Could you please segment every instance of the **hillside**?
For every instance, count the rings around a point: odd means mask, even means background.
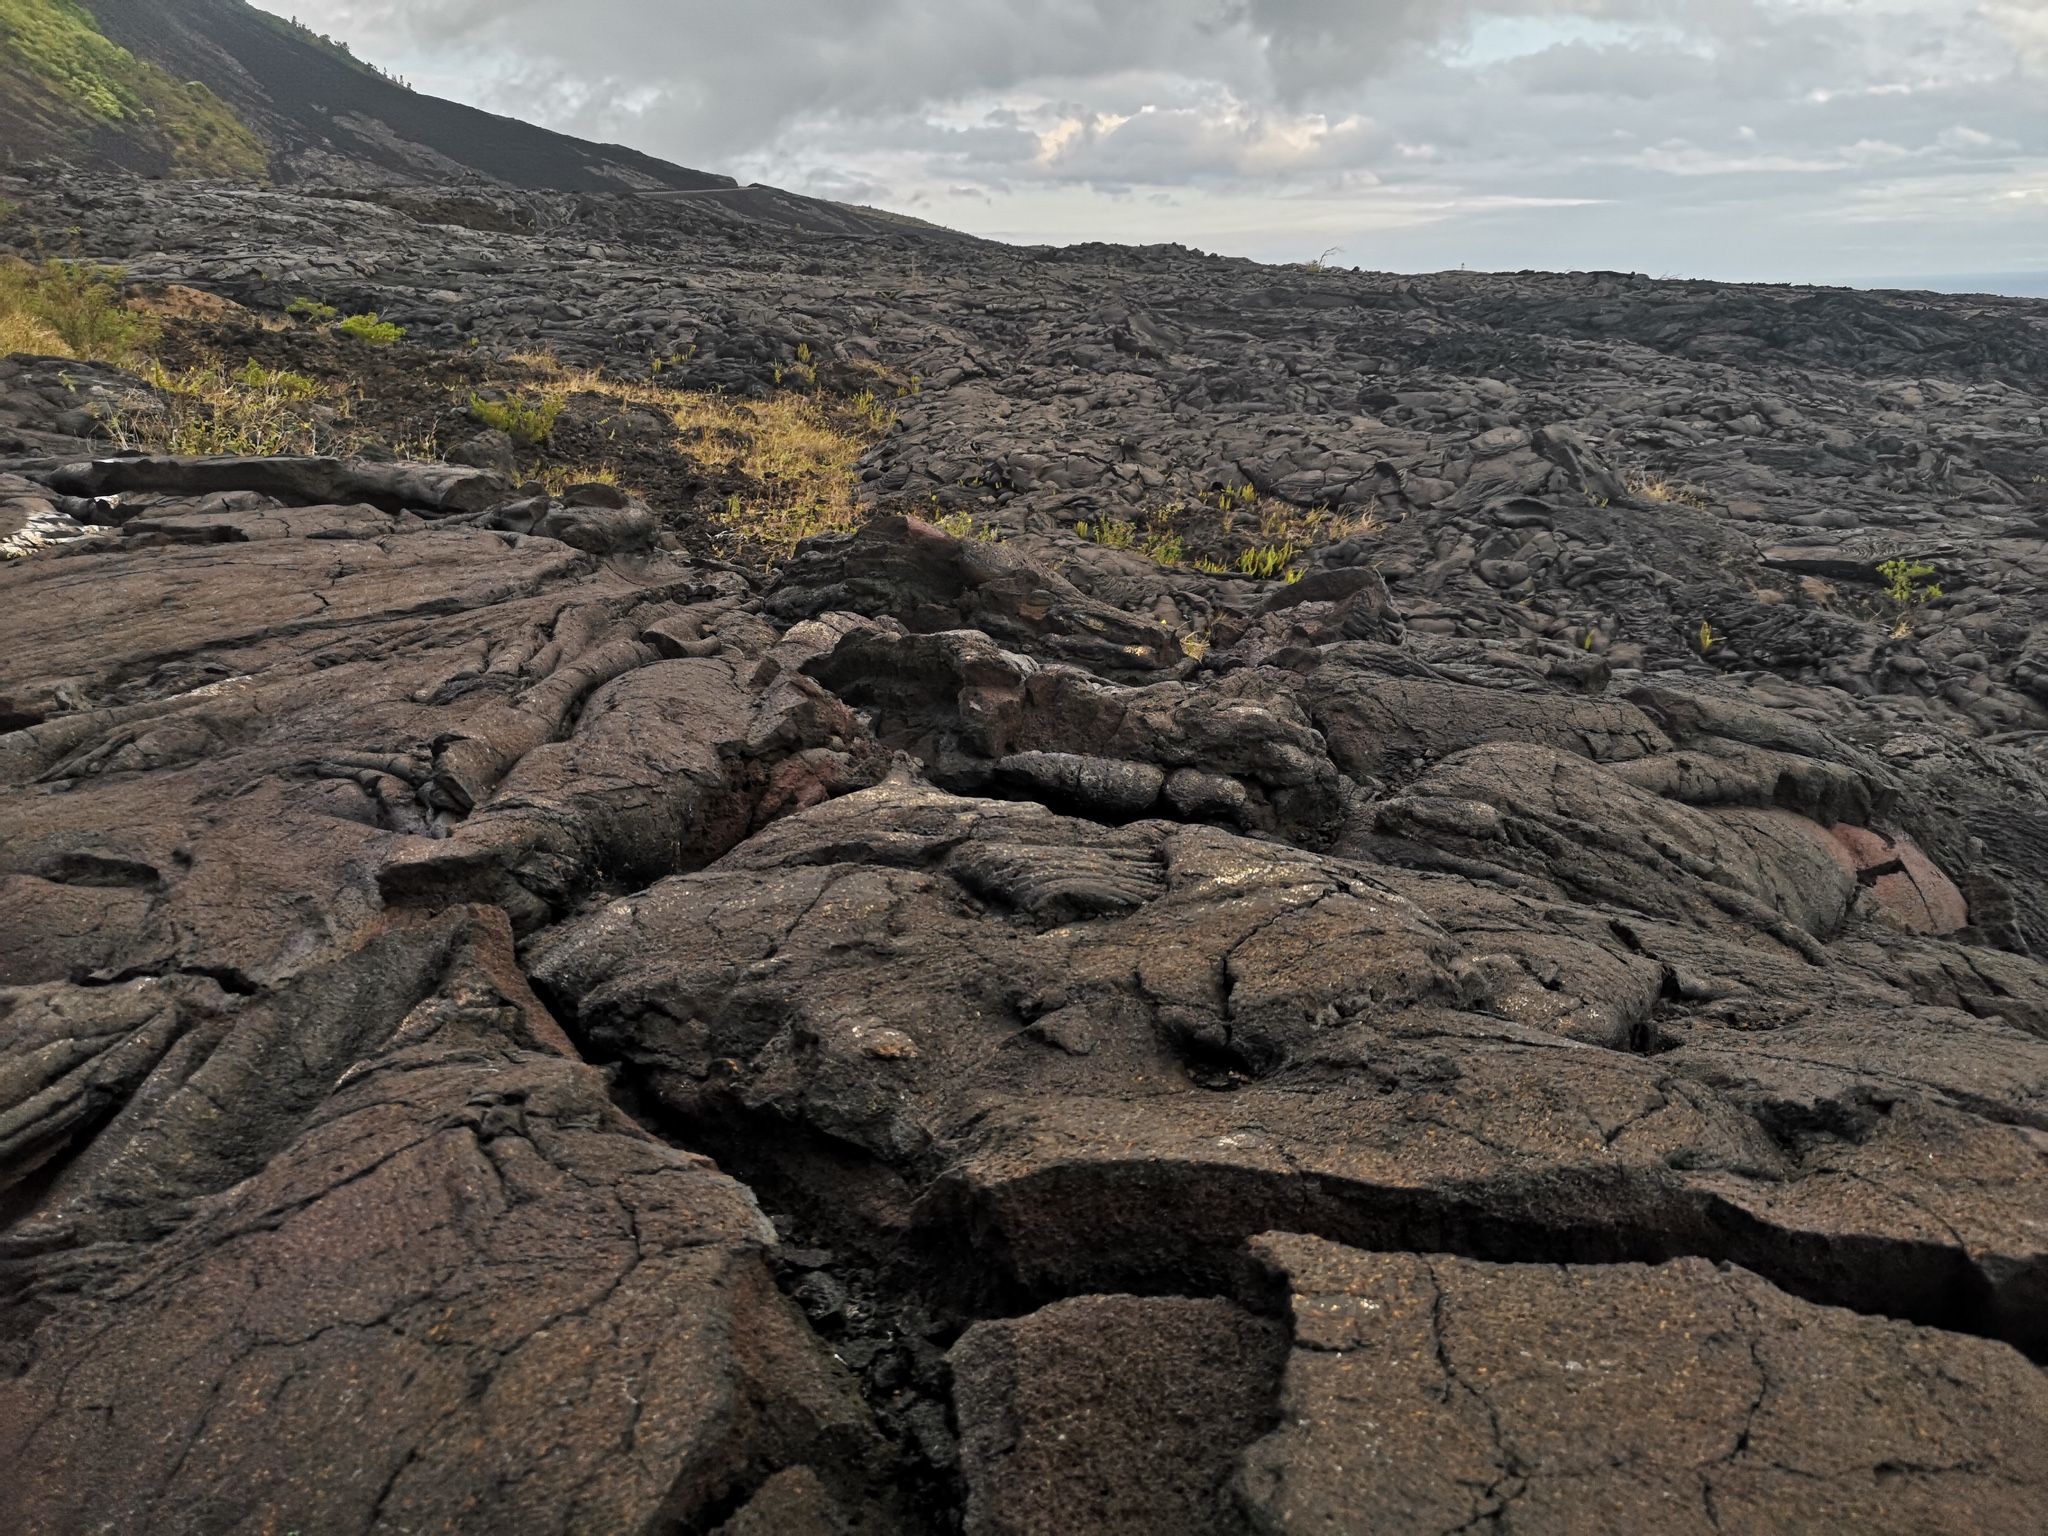
[[[46,156],[149,174],[354,183],[442,180],[474,172],[514,187],[565,190],[697,190],[735,187],[730,178],[692,171],[624,147],[598,145],[407,89],[308,30],[234,0],[0,0],[0,120],[9,159],[19,162]]]
[[[267,172],[267,149],[229,106],[191,77],[171,75],[143,51],[142,57],[108,40],[89,13],[67,0],[0,0],[0,144],[11,163],[50,156],[146,174],[260,178]]]
[[[1577,273],[1375,273],[1251,264],[1176,247],[1009,248],[749,190],[537,192],[466,181],[348,189],[156,182],[82,172],[0,179],[0,257],[57,228],[125,275],[0,265],[0,296],[57,355],[0,358],[0,1517],[15,1532],[726,1536],[1865,1536],[2033,1536],[2048,1489],[2048,303]]]

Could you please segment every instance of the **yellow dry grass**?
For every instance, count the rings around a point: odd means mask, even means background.
[[[542,467],[537,473],[537,479],[546,488],[550,495],[559,496],[572,486],[595,484],[618,486],[621,482],[617,469],[610,466],[558,465]]]
[[[348,392],[290,372],[266,369],[252,359],[241,371],[215,363],[172,374],[155,360],[141,368],[141,376],[159,391],[155,409],[119,413],[108,425],[122,446],[162,453],[200,455],[254,455],[348,453],[358,442],[347,426]]]
[[[8,309],[0,311],[0,356],[18,353],[46,356],[69,357],[74,355],[61,336],[47,323],[28,313]]]
[[[714,519],[731,547],[773,560],[786,559],[801,541],[821,533],[851,531],[862,519],[854,500],[857,460],[895,426],[896,414],[870,393],[844,401],[807,393],[789,392],[753,402],[715,393],[667,388],[657,383],[614,380],[598,372],[566,370],[551,354],[536,351],[511,358],[537,375],[543,400],[565,402],[576,396],[595,396],[669,421],[679,449],[716,475],[742,482],[747,490],[730,496]],[[575,471],[577,478],[592,479],[606,474],[602,469]]]
[[[126,307],[163,319],[217,324],[231,321],[245,325],[261,325],[268,329],[279,328],[280,322],[261,316],[224,297],[179,284],[147,284],[131,289]]]
[[[1632,473],[1626,477],[1626,488],[1633,495],[1652,501],[1701,509],[1709,507],[1710,503],[1705,493],[1697,487],[1641,473]]]
[[[812,396],[787,394],[748,404],[713,395],[694,394],[674,400],[671,416],[685,450],[709,467],[745,481],[752,493],[732,498],[720,522],[737,541],[786,555],[802,540],[826,532],[850,531],[860,520],[854,503],[855,463],[877,437]]]
[[[127,307],[121,285],[122,270],[83,262],[48,260],[35,264],[9,259],[0,262],[0,355],[17,351],[126,365],[145,353],[156,341],[160,330],[154,317]]]

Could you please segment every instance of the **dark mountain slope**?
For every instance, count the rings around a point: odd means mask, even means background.
[[[599,145],[410,90],[335,42],[236,0],[0,0],[0,164],[53,160],[91,169],[348,188],[430,222],[485,220],[489,228],[526,228],[532,210],[479,216],[466,192],[458,209],[443,195],[451,185],[478,191],[479,177],[519,191],[632,193],[704,205],[699,219],[778,226],[809,235],[882,239],[909,229],[957,242],[968,237],[890,215],[812,199],[689,169],[617,145]],[[423,208],[412,192],[423,185],[440,189]]]
[[[91,0],[90,8],[109,38],[182,78],[203,81],[271,146],[276,180],[359,179],[366,173],[442,179],[465,170],[478,171],[516,186],[568,190],[689,189],[733,186],[732,179],[693,171],[620,146],[602,146],[406,89],[312,32],[235,0]]]
[[[0,161],[15,164],[51,158],[90,168],[156,175],[364,185],[459,180],[480,173],[512,187],[569,191],[736,190],[733,179],[687,169],[621,146],[599,145],[409,90],[316,33],[233,0],[0,0]]]

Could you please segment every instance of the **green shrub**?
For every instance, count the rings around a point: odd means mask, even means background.
[[[335,308],[306,297],[297,297],[287,307],[286,313],[293,317],[307,320],[317,325],[331,323],[337,318],[338,312]]]
[[[1879,565],[1878,572],[1886,579],[1886,596],[1893,602],[1906,607],[1918,606],[1940,598],[1943,594],[1941,588],[1929,581],[1937,573],[1933,567],[1898,557]]]
[[[403,328],[391,323],[382,321],[376,312],[352,315],[340,321],[337,329],[343,334],[373,346],[389,346],[407,334]]]
[[[119,364],[130,363],[155,343],[159,329],[153,318],[126,306],[120,285],[121,269],[92,264],[48,260],[37,266],[19,262],[0,266],[0,333],[9,339],[3,350],[26,350]]]
[[[473,418],[485,426],[506,433],[519,446],[530,447],[545,440],[551,433],[563,409],[563,401],[551,396],[533,404],[508,395],[503,401],[492,401],[473,395],[470,404],[470,412]]]

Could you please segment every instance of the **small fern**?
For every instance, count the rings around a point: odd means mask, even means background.
[[[1294,544],[1255,546],[1244,551],[1238,557],[1235,568],[1238,573],[1257,579],[1272,580],[1285,576],[1301,552]]]
[[[1877,571],[1886,579],[1886,595],[1891,601],[1904,607],[1920,606],[1943,596],[1942,588],[1928,580],[1937,574],[1932,566],[1897,557],[1880,565]]]

